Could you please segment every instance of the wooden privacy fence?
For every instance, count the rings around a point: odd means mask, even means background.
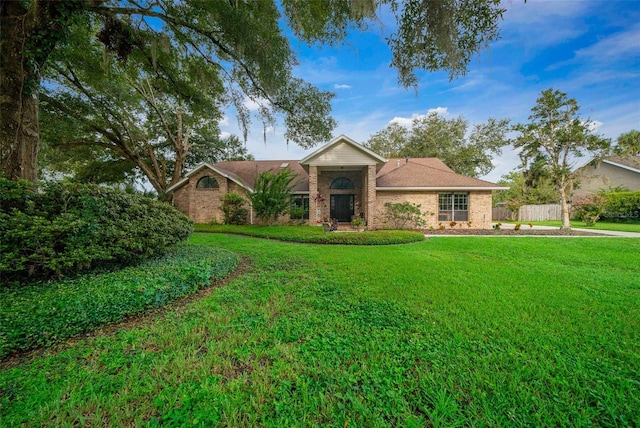
[[[492,210],[492,221],[511,220],[520,221],[524,222],[529,221],[538,221],[561,220],[562,211],[561,204],[548,204],[544,205],[525,205],[521,206],[517,213],[513,213],[505,207],[494,207]],[[569,204],[569,210],[571,207]]]

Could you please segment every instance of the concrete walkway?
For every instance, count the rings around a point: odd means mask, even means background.
[[[520,235],[463,235],[429,234],[425,234],[426,237],[475,237],[489,237],[493,236],[498,237],[520,237],[567,238],[598,238],[609,237],[632,238],[640,238],[640,233],[632,232],[612,231],[591,229],[575,228],[571,230],[591,233],[596,235],[528,235],[524,234]],[[537,230],[558,230],[560,227],[535,225],[530,229]],[[514,223],[501,223],[501,229],[507,230],[516,228]],[[525,230],[531,228],[526,224],[521,224],[521,229]]]

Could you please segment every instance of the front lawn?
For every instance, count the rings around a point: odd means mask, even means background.
[[[192,243],[218,246],[248,257],[251,268],[205,298],[132,329],[124,329],[112,335],[83,340],[59,352],[51,352],[0,372],[0,426],[104,425],[119,426],[468,426],[640,426],[640,277],[640,239],[440,238],[405,245],[383,246],[304,245],[221,234],[195,234]]]

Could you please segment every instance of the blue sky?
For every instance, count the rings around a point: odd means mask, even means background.
[[[541,91],[552,87],[577,100],[581,108],[581,117],[597,121],[597,133],[614,140],[622,133],[640,128],[640,0],[605,1],[543,0],[513,0],[504,2],[506,9],[501,26],[501,39],[493,43],[473,59],[466,76],[450,81],[446,72],[423,73],[417,94],[398,85],[396,70],[389,67],[391,54],[383,38],[393,30],[393,22],[383,13],[381,26],[373,26],[368,33],[352,33],[346,44],[337,48],[310,48],[292,39],[292,45],[300,61],[295,74],[322,89],[334,91],[333,117],[339,122],[333,136],[344,134],[361,143],[393,121],[409,122],[414,115],[424,115],[436,108],[446,117],[453,118],[461,115],[472,124],[485,122],[490,117],[511,119],[512,123],[525,122]],[[247,149],[258,159],[300,159],[311,152],[292,144],[286,145],[282,124],[268,130],[266,145],[261,124],[257,119],[248,136]],[[503,155],[494,159],[495,170],[483,178],[493,181],[517,167],[519,160],[513,148],[505,147]],[[221,125],[222,132],[239,134],[234,117],[230,114]]]

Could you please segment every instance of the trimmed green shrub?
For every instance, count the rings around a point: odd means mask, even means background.
[[[384,218],[384,223],[393,229],[418,229],[424,227],[426,224],[425,215],[433,215],[433,213],[424,213],[420,210],[421,205],[405,201],[401,203],[393,203],[389,202],[385,203],[385,210],[383,214]]]
[[[59,182],[46,184],[37,192],[29,182],[16,182],[0,179],[0,264],[0,282],[5,283],[30,279],[74,274],[98,267],[134,263],[147,258],[163,254],[168,247],[188,238],[193,228],[191,220],[167,204],[136,194],[127,194],[118,190],[74,183]]]
[[[247,202],[240,194],[234,192],[230,193],[226,193],[221,199],[222,203],[222,210],[224,214],[224,224],[232,224],[236,225],[247,224],[248,211],[245,206]]]
[[[182,245],[175,247],[162,257],[148,260],[135,267],[131,266],[118,271],[99,274],[87,274],[68,279],[17,287],[0,288],[0,360],[11,353],[53,344],[108,323],[117,322],[151,308],[159,307],[176,300],[210,284],[212,280],[224,278],[237,267],[238,259],[236,255],[226,250],[205,246]]]
[[[623,218],[636,220],[640,220],[640,191],[633,192],[612,192],[606,194],[607,203],[605,207],[605,211],[601,218],[614,219]]]
[[[357,245],[383,245],[404,244],[422,241],[426,238],[423,233],[405,230],[379,230],[354,233],[325,233],[322,227],[314,226],[273,226],[253,225],[237,226],[229,225],[195,224],[195,232],[218,233],[227,233],[292,242],[314,244]]]

